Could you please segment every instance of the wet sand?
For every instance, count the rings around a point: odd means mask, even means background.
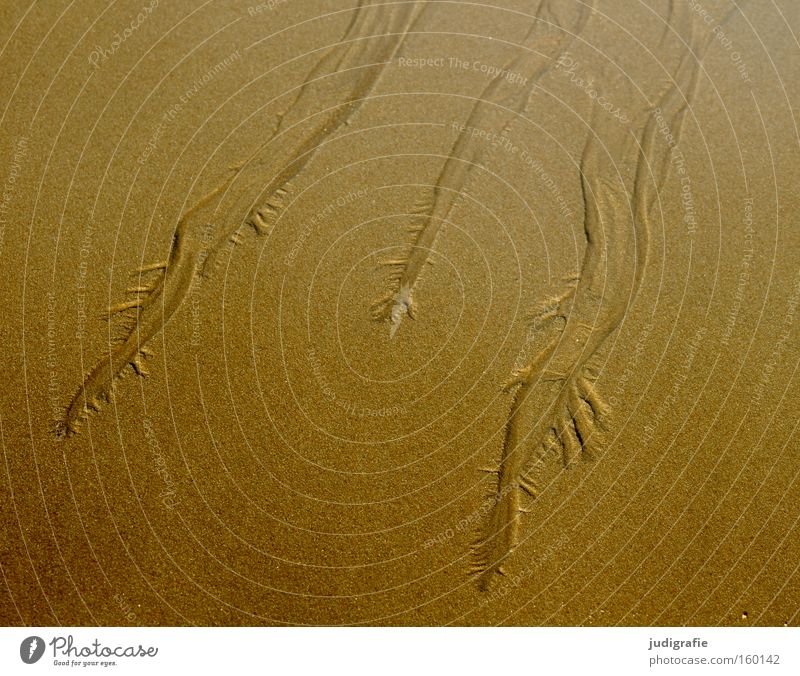
[[[792,3],[668,1],[646,3],[497,0],[484,4],[291,1],[178,4],[154,2],[44,6],[15,3],[0,24],[0,185],[2,391],[0,414],[2,528],[0,620],[9,625],[340,625],[800,625],[800,459],[797,450],[800,276],[798,127],[800,10]]]

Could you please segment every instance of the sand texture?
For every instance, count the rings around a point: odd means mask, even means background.
[[[8,625],[800,625],[800,330],[800,5],[794,0],[490,0],[483,3],[346,0],[127,2],[7,2],[0,19],[0,326],[2,386],[0,398],[0,621]]]

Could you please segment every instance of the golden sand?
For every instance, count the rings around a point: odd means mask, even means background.
[[[0,137],[3,387],[0,421],[3,463],[0,621],[14,625],[470,624],[567,625],[800,625],[800,460],[796,443],[800,306],[798,89],[800,9],[794,2],[663,0],[645,3],[500,0],[484,3],[276,0],[260,3],[153,3],[11,4],[0,23]]]

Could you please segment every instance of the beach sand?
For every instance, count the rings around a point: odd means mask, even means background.
[[[663,0],[644,3],[499,0],[476,4],[311,1],[202,3],[9,3],[0,22],[0,243],[2,320],[0,621],[9,625],[800,625],[800,457],[797,447],[800,277],[799,53],[800,7],[788,0],[773,3]]]

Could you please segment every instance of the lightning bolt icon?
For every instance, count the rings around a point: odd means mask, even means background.
[[[37,647],[37,639],[33,638],[30,643],[29,648],[29,659],[32,657]]]

